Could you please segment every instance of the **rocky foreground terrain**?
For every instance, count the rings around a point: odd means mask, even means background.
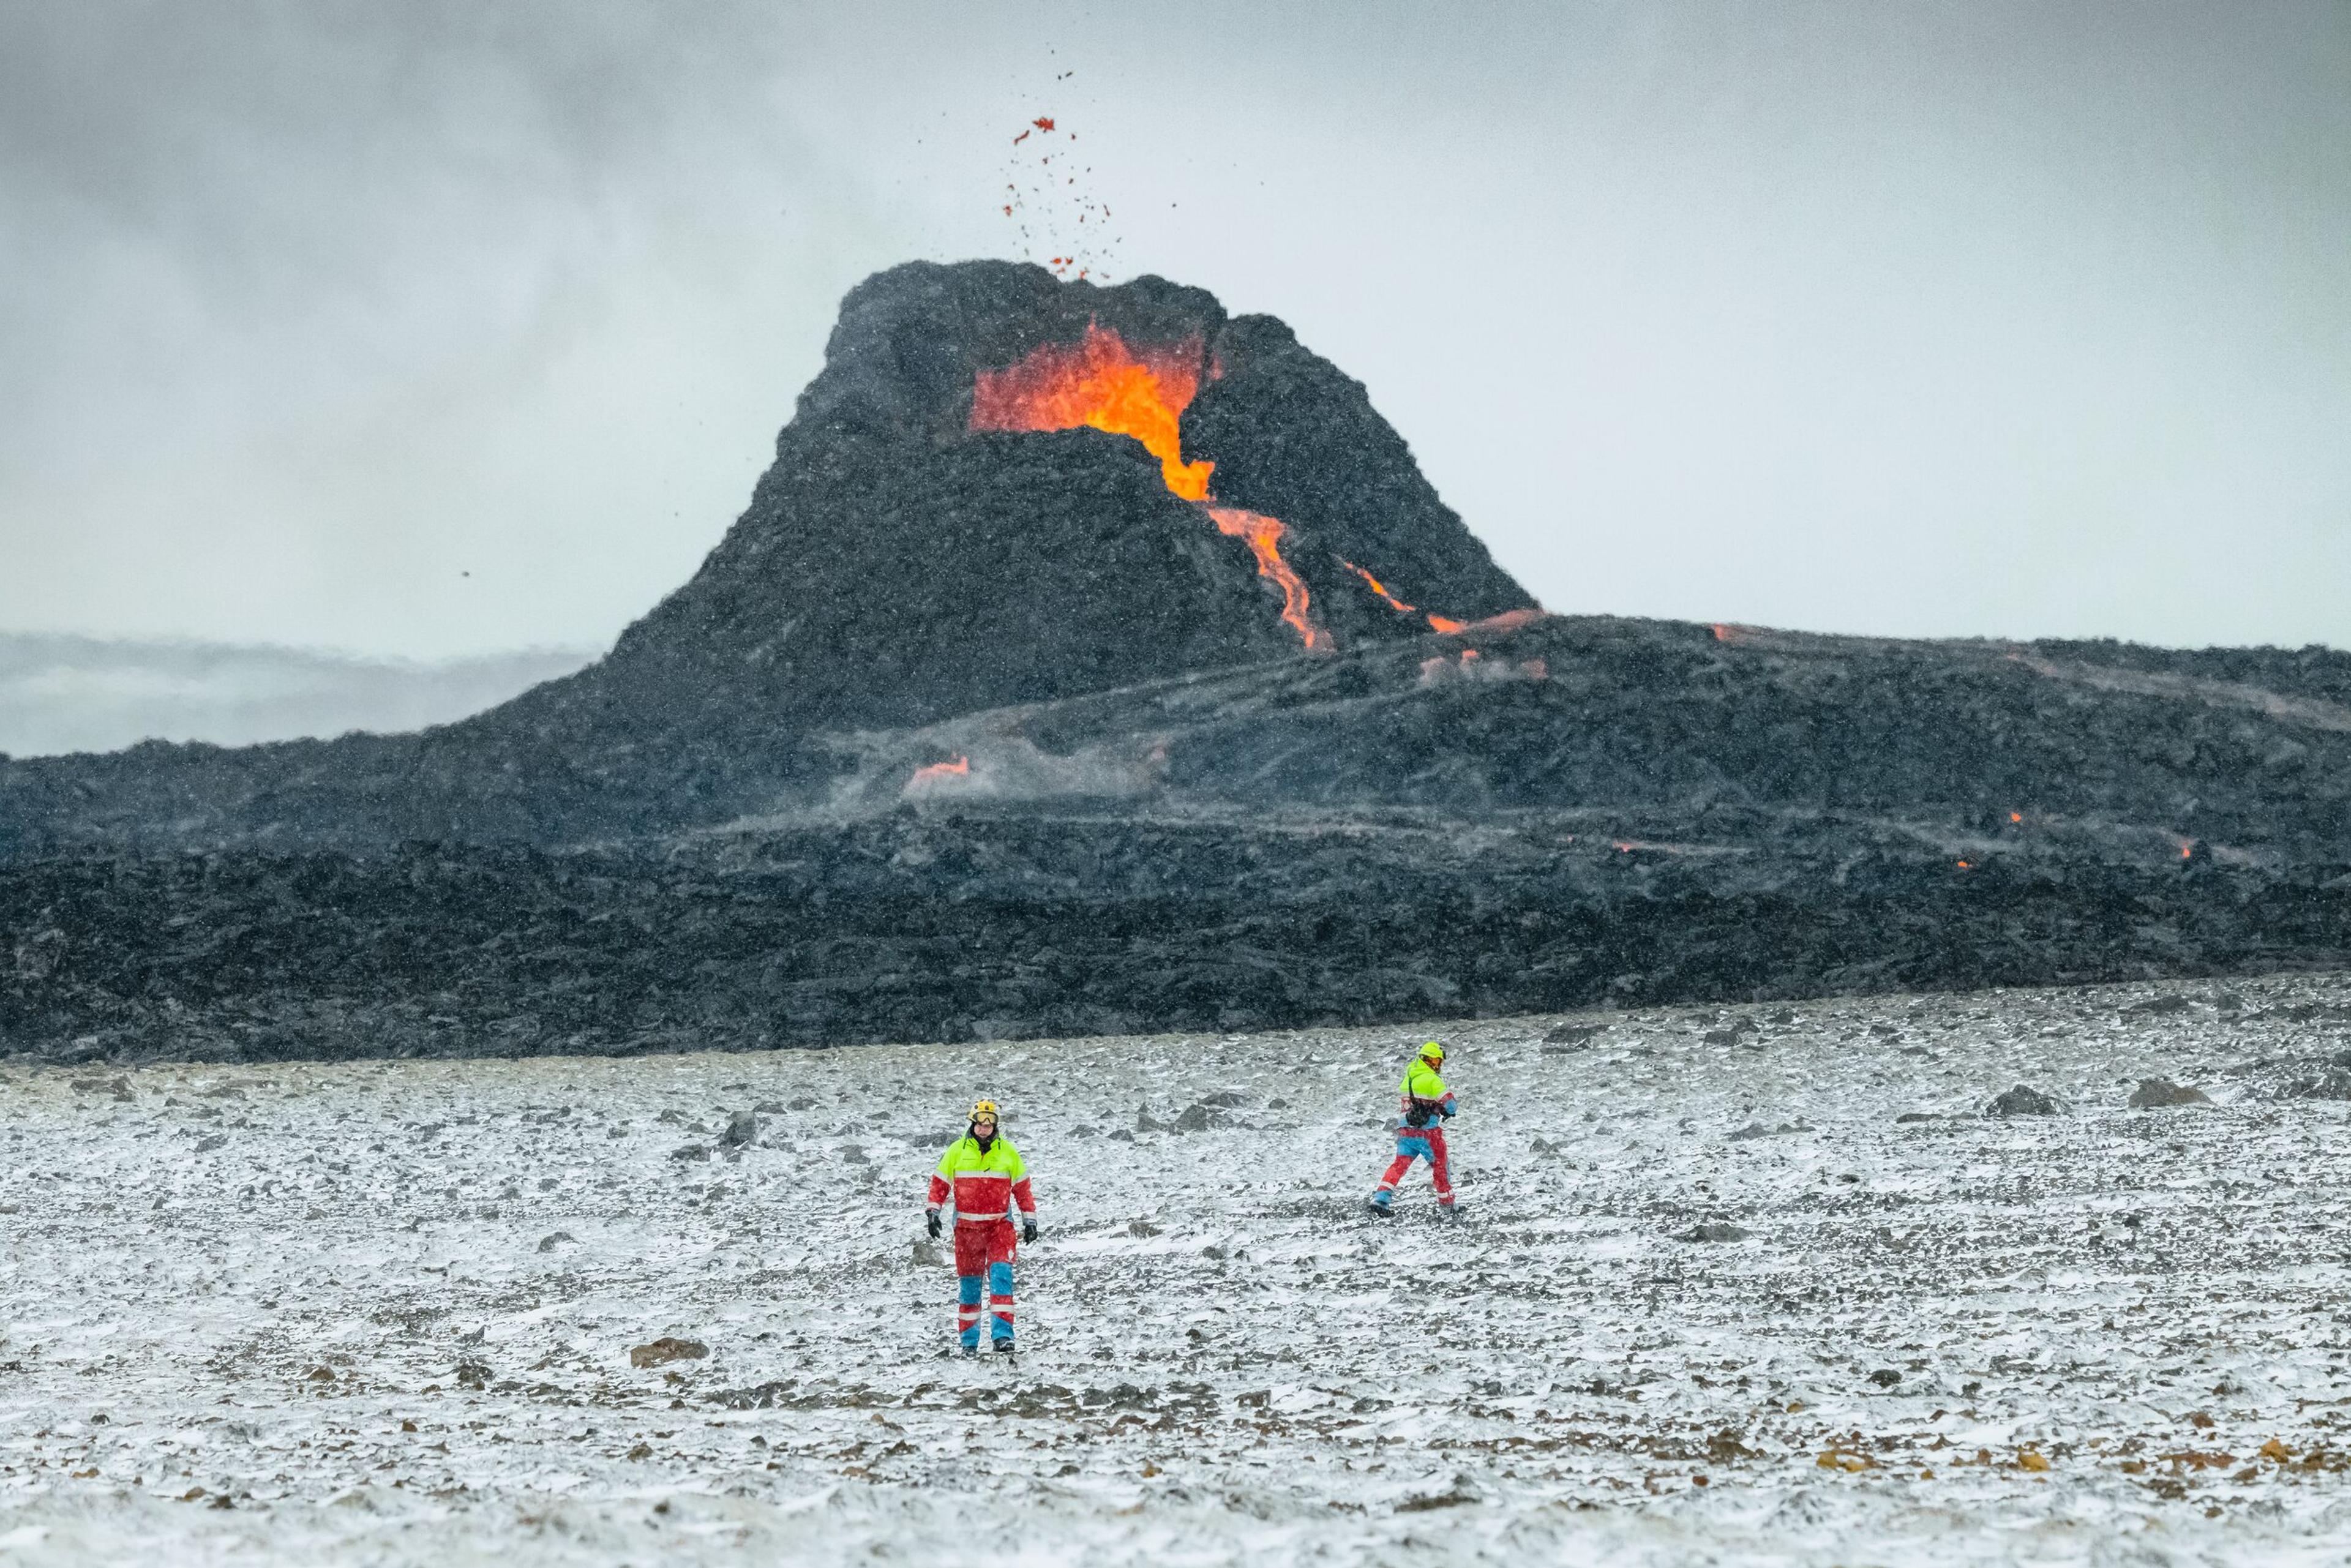
[[[0,1562],[674,1563],[999,1556],[1114,1563],[1754,1562],[2342,1564],[2351,1535],[2351,974],[1487,1019],[1452,1031],[1463,1227],[1439,1228],[1420,1175],[1386,1226],[1356,1207],[1384,1157],[1389,1086],[1418,1030],[1395,1027],[638,1058],[0,1069]],[[1021,1255],[1019,1364],[946,1360],[951,1274],[918,1239],[923,1176],[976,1092],[997,1095],[1038,1176],[1046,1236]]]

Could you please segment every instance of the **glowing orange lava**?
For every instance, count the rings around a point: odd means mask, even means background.
[[[1179,418],[1197,390],[1202,341],[1196,338],[1170,345],[1148,347],[1137,357],[1115,332],[1091,323],[1079,344],[1042,344],[1019,363],[1001,371],[978,371],[968,428],[977,431],[1052,431],[1089,427],[1135,438],[1160,461],[1168,490],[1186,500],[1206,501],[1213,462],[1186,462],[1181,456]]]
[[[1186,461],[1181,453],[1180,416],[1197,392],[1204,344],[1197,337],[1134,352],[1116,332],[1091,322],[1078,344],[1042,344],[1016,365],[977,373],[968,428],[977,431],[1051,431],[1087,427],[1135,438],[1160,462],[1165,485],[1176,497],[1202,506],[1220,533],[1245,539],[1257,560],[1259,574],[1278,585],[1285,600],[1280,618],[1296,631],[1310,652],[1332,648],[1332,636],[1311,618],[1309,587],[1280,554],[1286,526],[1270,516],[1214,505],[1208,484],[1215,466],[1209,460]]]
[[[1365,569],[1343,558],[1333,558],[1357,576],[1381,599],[1395,611],[1407,614],[1416,612],[1416,606],[1404,601]],[[1425,616],[1430,626],[1440,633],[1456,634],[1468,629],[1471,624],[1431,613]],[[1479,626],[1491,626],[1498,630],[1508,628],[1495,623],[1505,620],[1510,616],[1530,617],[1541,612],[1511,612],[1503,616],[1475,623]],[[1510,625],[1519,624],[1519,621],[1509,621]]]
[[[1368,571],[1352,561],[1340,558],[1342,565],[1363,580],[1375,594],[1399,612],[1413,613],[1416,606],[1403,601]]]
[[[1308,587],[1280,554],[1279,542],[1287,529],[1277,518],[1240,509],[1211,506],[1207,509],[1221,534],[1246,539],[1257,560],[1259,575],[1276,582],[1284,595],[1284,605],[1280,618],[1297,632],[1307,650],[1327,650],[1332,644],[1330,634],[1311,618]]]
[[[967,756],[958,755],[951,761],[933,764],[916,768],[909,783],[928,779],[964,776],[970,772],[970,764]]]

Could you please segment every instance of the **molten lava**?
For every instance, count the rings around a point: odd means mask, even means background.
[[[978,371],[968,427],[975,431],[1051,431],[1088,427],[1133,437],[1159,459],[1169,491],[1195,503],[1207,500],[1213,463],[1182,459],[1178,419],[1197,391],[1203,343],[1196,338],[1134,353],[1117,333],[1091,323],[1079,344],[1044,344],[1008,370]]]
[[[1275,582],[1283,593],[1284,606],[1280,618],[1293,627],[1309,651],[1327,650],[1332,644],[1330,634],[1311,618],[1309,589],[1280,555],[1278,545],[1286,531],[1284,525],[1271,517],[1237,508],[1210,506],[1207,512],[1221,534],[1244,538],[1257,559],[1259,575]]]
[[[1393,609],[1403,613],[1416,613],[1416,606],[1402,601],[1370,572],[1351,560],[1338,557],[1342,565],[1360,578],[1374,593]],[[1467,630],[1469,624],[1432,613],[1425,617],[1433,630],[1445,634],[1456,634]]]
[[[1166,488],[1179,498],[1202,506],[1220,533],[1245,539],[1256,559],[1259,576],[1277,584],[1285,599],[1280,619],[1294,628],[1310,652],[1332,648],[1332,637],[1311,617],[1309,587],[1280,553],[1286,525],[1270,516],[1211,504],[1212,461],[1186,461],[1181,453],[1180,417],[1198,390],[1204,343],[1196,337],[1168,345],[1146,345],[1139,355],[1115,332],[1092,322],[1078,344],[1042,344],[1017,364],[999,371],[978,371],[968,427],[974,431],[1051,431],[1088,427],[1134,438],[1159,461]]]
[[[958,755],[950,761],[927,765],[917,768],[909,781],[910,785],[915,782],[931,779],[968,775],[970,771],[970,763],[967,756]]]
[[[1399,612],[1415,613],[1416,606],[1403,601],[1368,571],[1353,561],[1339,558],[1342,565],[1363,580],[1375,594]]]

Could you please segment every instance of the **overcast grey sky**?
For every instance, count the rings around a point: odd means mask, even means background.
[[[848,286],[896,260],[1025,254],[1000,206],[1014,131],[1039,113],[1080,134],[1089,193],[1114,215],[1088,254],[1215,289],[1233,310],[1273,312],[1368,386],[1447,499],[1549,607],[1910,634],[2111,634],[2168,643],[2351,640],[2351,5],[2235,4],[1173,5],[261,3],[0,2],[0,630],[280,642],[429,659],[536,644],[599,645],[690,572],[741,508]],[[1035,211],[1036,256],[1079,243]]]

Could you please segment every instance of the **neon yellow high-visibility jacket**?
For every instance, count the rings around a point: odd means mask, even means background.
[[[1416,1056],[1408,1067],[1401,1084],[1400,1107],[1407,1114],[1417,1105],[1426,1110],[1433,1121],[1449,1119],[1457,1111],[1454,1097],[1437,1071],[1426,1059]]]
[[[967,1134],[946,1149],[930,1180],[927,1207],[939,1208],[953,1197],[958,1226],[1008,1220],[1013,1202],[1028,1216],[1035,1216],[1036,1205],[1023,1159],[1009,1140],[998,1135],[984,1152],[977,1139]]]

